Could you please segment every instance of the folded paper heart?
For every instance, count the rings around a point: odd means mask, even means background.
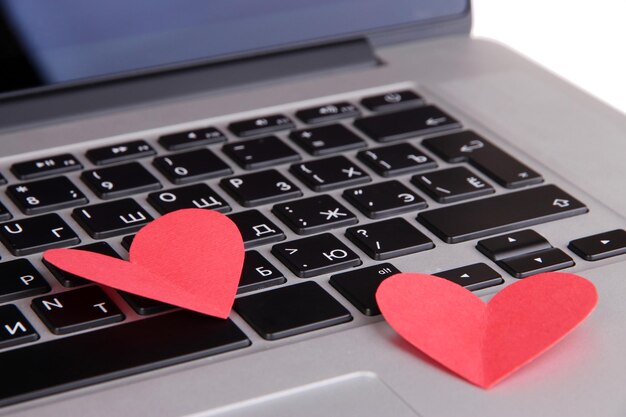
[[[376,294],[376,300],[385,319],[401,336],[423,353],[458,375],[483,388],[491,387],[544,352],[563,338],[589,315],[597,303],[597,291],[592,283],[576,275],[561,273],[544,273],[521,280],[505,288],[486,303],[466,289],[445,279],[428,275],[403,273],[394,275],[381,283]]]
[[[184,209],[167,214],[149,223],[136,234],[129,252],[129,262],[91,252],[73,249],[55,249],[44,252],[45,260],[64,271],[113,288],[221,318],[227,318],[233,305],[244,260],[244,247],[241,235],[236,225],[227,217],[214,211],[199,209]]]

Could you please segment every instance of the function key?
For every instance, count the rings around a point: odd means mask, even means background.
[[[492,144],[472,131],[465,131],[457,133],[423,140],[423,144],[447,162],[454,163],[467,161],[488,176],[501,185],[508,188],[516,188],[543,182],[542,176],[521,162]]]
[[[327,195],[319,195],[303,199],[276,205],[273,207],[272,212],[298,234],[309,234],[316,233],[338,227],[357,223],[357,217],[332,197]]]
[[[332,153],[361,148],[367,145],[361,138],[341,124],[334,124],[315,128],[294,131],[288,136],[308,153],[312,155],[326,155]]]
[[[493,187],[464,167],[457,167],[446,169],[413,176],[411,182],[422,190],[435,200],[441,203],[449,203],[477,197],[494,193]]]
[[[265,137],[229,144],[223,146],[223,151],[240,166],[245,169],[254,169],[277,165],[288,162],[301,160],[301,156],[289,146],[275,136]]]
[[[429,157],[408,143],[402,143],[400,144],[375,148],[359,152],[357,157],[380,175],[386,177],[421,171],[429,169],[436,168],[437,164]]]
[[[6,207],[0,202],[0,221],[3,221],[11,219],[12,216]]]
[[[77,208],[72,213],[74,218],[90,235],[93,239],[102,239],[126,233],[134,233],[153,219],[141,206],[131,199],[124,199],[111,202],[94,205],[83,208]]]
[[[136,162],[83,172],[81,178],[100,198],[105,199],[116,198],[146,191],[149,191],[161,188],[161,185],[157,179],[140,164]]]
[[[25,343],[34,341],[40,338],[32,326],[18,309],[13,305],[6,305],[4,306],[0,306],[0,349]]]
[[[570,257],[561,250],[557,248],[553,248],[542,251],[501,260],[498,264],[513,276],[517,278],[522,278],[538,273],[554,271],[574,266],[575,264],[572,258]]]
[[[406,106],[415,106],[424,104],[424,100],[414,92],[410,90],[403,90],[374,96],[368,97],[361,100],[361,104],[372,111],[396,110]]]
[[[17,259],[8,262],[0,263],[0,299],[0,303],[30,296],[47,292],[51,289],[47,282],[28,260],[24,259]]]
[[[235,213],[228,216],[236,225],[241,233],[245,248],[247,248],[273,242],[284,240],[285,236],[282,230],[257,210],[249,210],[247,211]]]
[[[16,221],[5,223],[0,226],[0,238],[8,249],[16,256],[23,256],[43,251],[49,249],[79,244],[80,240],[74,231],[56,214],[48,214],[41,216],[23,219]]]
[[[502,284],[504,281],[500,274],[484,263],[478,263],[433,274],[451,281],[462,286],[471,291],[475,291],[493,286]]]
[[[32,308],[51,331],[56,334],[66,334],[124,320],[124,315],[105,293],[102,289],[96,286],[91,286],[79,289],[33,299]]]
[[[431,249],[436,245],[426,236],[402,218],[394,218],[388,220],[357,226],[347,229],[346,236],[369,256],[373,259],[378,260],[383,260]]]
[[[9,186],[6,191],[9,196],[24,214],[37,214],[50,211],[54,211],[69,207],[85,204],[89,202],[82,192],[66,177],[55,177],[34,182],[24,183],[17,185]]]
[[[418,220],[444,241],[448,243],[456,243],[533,225],[586,213],[588,209],[585,205],[554,185],[546,185],[529,189],[457,204],[423,212],[418,215]]]
[[[281,284],[287,281],[281,272],[276,269],[268,260],[255,250],[246,252],[240,280],[237,293],[239,294]]]
[[[315,191],[325,191],[362,183],[372,181],[368,174],[362,169],[343,156],[337,156],[328,158],[310,161],[305,163],[295,164],[290,167],[290,171],[306,184],[310,188]]]
[[[370,218],[376,219],[411,211],[426,208],[427,204],[423,199],[401,183],[397,181],[388,181],[343,191],[343,197],[346,199],[360,211]]]
[[[551,248],[552,246],[543,236],[531,229],[526,229],[491,238],[478,241],[476,246],[478,250],[494,261],[499,261],[503,259],[510,258]]]
[[[299,277],[303,278],[307,278],[338,270],[360,265],[362,260],[350,249],[338,239],[330,233],[325,233],[301,239],[275,245],[272,248],[272,253],[295,274]]]
[[[183,187],[152,193],[148,197],[148,202],[161,214],[166,214],[173,211],[189,208],[205,208],[224,213],[231,211],[229,204],[220,196],[205,184],[201,183]]]
[[[352,317],[346,309],[315,282],[304,282],[236,299],[234,309],[240,314],[261,337],[268,340],[275,340],[308,332],[351,321]]]
[[[164,148],[170,151],[180,150],[217,143],[225,142],[226,138],[220,130],[212,127],[198,129],[161,136],[158,141]]]
[[[292,198],[298,197],[303,194],[298,187],[276,170],[269,170],[223,179],[220,182],[220,186],[224,189],[244,207],[249,207],[281,201]]]
[[[82,169],[82,166],[78,160],[71,154],[62,154],[51,157],[33,160],[12,165],[11,170],[17,178],[23,180],[40,178],[45,176],[63,173]]]
[[[91,282],[77,275],[66,272],[60,269],[43,259],[43,263],[64,287],[75,287],[87,284]],[[93,252],[115,258],[121,259],[119,256],[107,242],[97,242],[90,244],[84,245],[72,248],[73,249]]]
[[[154,158],[153,165],[174,184],[182,184],[225,175],[232,173],[231,168],[211,151],[207,149],[198,149],[182,153]]]
[[[367,117],[358,119],[354,122],[355,126],[371,138],[380,142],[388,142],[402,139],[412,137],[422,136],[446,130],[455,129],[461,126],[459,122],[438,108],[433,105]]]
[[[228,127],[231,132],[241,137],[247,137],[261,134],[265,134],[281,130],[292,129],[294,126],[293,122],[287,117],[281,114],[277,114],[273,115],[231,123]]]
[[[379,285],[387,278],[401,272],[388,262],[343,273],[331,276],[329,283],[336,289],[362,313],[368,316],[373,316],[381,314],[376,302],[375,295]]]
[[[588,261],[595,261],[626,253],[626,231],[621,229],[614,230],[570,241],[569,248],[582,258]]]
[[[305,123],[310,124],[320,123],[358,116],[360,112],[356,106],[348,102],[338,102],[336,103],[304,109],[296,112],[296,116]]]
[[[102,165],[129,160],[154,155],[156,152],[148,143],[142,140],[134,141],[87,150],[86,155],[90,161],[96,165]]]

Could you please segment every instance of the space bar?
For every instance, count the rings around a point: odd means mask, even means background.
[[[585,213],[589,210],[584,204],[554,185],[547,185],[522,191],[514,192],[419,213],[418,220],[428,228],[440,238],[448,243],[456,243],[533,225]]]
[[[0,386],[0,407],[19,402],[125,376],[248,346],[250,342],[232,321],[217,319],[187,311],[178,311],[167,314],[104,329],[28,346],[0,353],[0,368],[4,382]]]

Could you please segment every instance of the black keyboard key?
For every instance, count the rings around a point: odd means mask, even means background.
[[[392,113],[387,113],[358,119],[354,122],[355,126],[371,138],[380,142],[388,142],[411,137],[421,136],[461,127],[460,123],[438,108],[434,106],[425,106]]]
[[[231,144],[227,144],[222,147],[223,151],[241,167],[245,169],[253,169],[274,166],[284,163],[301,160],[301,156],[294,150],[275,136],[261,137],[263,138],[252,139]]]
[[[153,155],[157,152],[153,149],[149,144],[143,140],[137,140],[129,142],[87,150],[86,155],[89,160],[96,165],[102,165],[140,158]]]
[[[90,281],[74,274],[69,273],[60,269],[43,259],[43,263],[50,271],[55,278],[65,287],[75,287],[91,283]],[[107,242],[98,242],[76,247],[72,249],[87,251],[97,253],[111,257],[121,259],[119,256]]]
[[[13,305],[7,305],[3,306],[0,306],[0,349],[34,341],[40,338],[32,326],[18,309]],[[3,373],[7,371],[3,367]]]
[[[158,141],[165,149],[172,151],[181,150],[196,147],[208,145],[216,143],[225,142],[226,138],[222,132],[217,129],[212,127],[203,128],[161,136]]]
[[[123,237],[123,238],[121,242],[122,247],[128,251],[129,251],[135,236],[136,235],[130,235]]]
[[[124,315],[99,286],[91,286],[84,288],[32,299],[32,308],[51,331],[56,334],[67,334],[124,320]]]
[[[17,259],[8,262],[0,263],[0,303],[44,293],[50,291],[50,287],[47,282],[29,261],[25,259]]]
[[[526,229],[478,241],[476,246],[478,250],[494,261],[498,261],[503,259],[515,257],[521,255],[541,251],[553,247],[543,236],[531,229]]]
[[[358,116],[360,113],[356,106],[348,102],[338,102],[336,103],[314,107],[301,110],[296,112],[296,116],[305,123],[310,124],[320,123]]]
[[[155,190],[161,188],[161,185],[157,179],[141,165],[135,161],[124,165],[120,165],[83,172],[81,175],[82,180],[102,199],[107,199],[116,198],[142,192]]]
[[[345,235],[370,257],[377,260],[383,260],[418,252],[434,248],[434,243],[426,236],[402,218],[395,218],[387,220],[348,228]]]
[[[46,212],[58,210],[69,207],[86,204],[88,201],[82,192],[66,177],[57,177],[38,181],[9,186],[6,191],[9,196],[24,214],[38,214]]]
[[[554,185],[547,185],[539,187],[472,201],[428,211],[422,212],[418,215],[418,220],[444,241],[448,243],[456,243],[533,225],[586,213],[588,209],[585,205]]]
[[[295,232],[303,235],[315,233],[343,226],[357,223],[357,217],[332,197],[327,195],[319,195],[303,199],[276,205],[273,207],[272,212]]]
[[[462,267],[440,272],[433,275],[444,278],[462,286],[471,291],[474,291],[502,284],[504,281],[500,274],[484,263],[477,263]]]
[[[371,181],[371,178],[367,175],[363,169],[359,167],[343,156],[337,156],[328,158],[310,161],[305,163],[295,164],[290,167],[290,171],[306,184],[310,188],[315,191],[326,191]]]
[[[275,268],[269,261],[258,252],[253,250],[246,252],[240,280],[237,293],[241,294],[246,292],[253,291],[272,286],[283,284],[286,280],[282,273]]]
[[[610,231],[570,241],[569,248],[582,258],[588,261],[595,261],[615,256],[626,253],[626,231],[622,229],[618,229]]]
[[[0,221],[3,221],[11,219],[12,217],[11,213],[8,210],[0,201]]]
[[[119,291],[120,294],[124,299],[133,309],[137,314],[142,315],[149,315],[159,313],[177,308],[176,307],[159,301],[129,293],[121,291]]]
[[[412,176],[411,182],[426,193],[435,200],[441,203],[450,203],[486,195],[496,192],[493,187],[464,167],[451,168]]]
[[[269,170],[223,179],[220,182],[220,186],[224,189],[240,204],[245,207],[251,207],[280,201],[301,196],[302,192],[296,185],[276,170]]]
[[[366,143],[358,136],[346,127],[340,124],[334,124],[314,128],[295,131],[288,136],[303,149],[311,155],[325,155],[365,147]]]
[[[368,316],[375,316],[381,314],[376,302],[375,295],[379,285],[387,278],[400,272],[390,262],[376,265],[347,272],[331,276],[329,283],[336,289],[362,313]]]
[[[7,182],[4,176],[0,173],[0,185],[3,185],[7,183]]]
[[[308,332],[351,321],[352,317],[348,311],[317,284],[313,282],[306,282],[259,293],[235,300],[235,309],[264,339],[275,340]]]
[[[437,163],[409,143],[402,143],[394,145],[369,149],[358,153],[357,157],[368,166],[380,175],[386,177],[422,171],[438,167]]]
[[[199,149],[191,151],[154,158],[153,165],[174,184],[182,184],[225,175],[232,173],[232,169],[212,152],[207,149]]]
[[[516,278],[522,278],[538,273],[554,271],[574,266],[575,264],[572,258],[570,257],[561,250],[557,248],[552,248],[543,251],[502,260],[498,264],[509,273]]]
[[[322,234],[284,243],[279,244],[272,246],[272,253],[295,274],[299,277],[306,278],[351,267],[360,265],[361,261],[359,257],[336,237],[328,233]]]
[[[361,104],[372,111],[377,111],[396,110],[403,107],[420,105],[424,104],[424,100],[414,92],[410,90],[404,90],[363,98]]]
[[[229,320],[223,320],[184,310],[106,328],[33,345],[0,353],[0,367],[5,375],[11,375],[11,384],[0,384],[0,406],[28,400],[80,387],[180,363],[248,346],[250,342],[240,330]]]
[[[274,132],[287,129],[292,129],[294,126],[293,122],[286,116],[279,114],[268,116],[231,123],[228,127],[231,132],[241,137],[246,137]]]
[[[23,219],[16,221],[8,222],[0,225],[0,238],[8,249],[16,256],[23,256],[43,251],[49,249],[79,244],[80,240],[74,231],[56,214],[48,214],[41,216]]]
[[[161,214],[165,214],[174,211],[189,208],[204,208],[223,213],[231,211],[231,208],[225,200],[205,184],[200,183],[183,187],[152,193],[148,196],[149,203]]]
[[[447,162],[454,163],[469,161],[474,166],[501,185],[508,188],[515,188],[543,182],[542,176],[521,162],[492,144],[471,130],[424,140],[423,144]]]
[[[123,234],[136,232],[142,227],[153,219],[141,206],[131,199],[124,199],[107,203],[103,203],[83,208],[75,209],[72,214],[75,220],[95,239],[102,239]]]
[[[420,209],[426,208],[428,204],[420,197],[401,183],[397,181],[386,181],[388,182],[378,183],[357,188],[345,190],[342,195],[347,200],[364,214],[369,217],[375,219],[386,217]]]
[[[15,176],[21,180],[25,180],[39,178],[50,175],[54,175],[58,174],[83,169],[81,164],[72,154],[63,154],[50,157],[23,162],[12,165],[11,170]]]
[[[284,240],[285,236],[282,230],[257,210],[249,210],[247,211],[235,213],[228,216],[237,226],[242,236],[246,248],[279,241]]]

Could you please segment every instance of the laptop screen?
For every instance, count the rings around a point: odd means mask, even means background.
[[[331,38],[353,36],[372,31],[446,18],[464,13],[468,6],[468,0],[131,0],[0,0],[0,93],[98,77],[107,77],[128,72],[203,61],[325,40]]]

